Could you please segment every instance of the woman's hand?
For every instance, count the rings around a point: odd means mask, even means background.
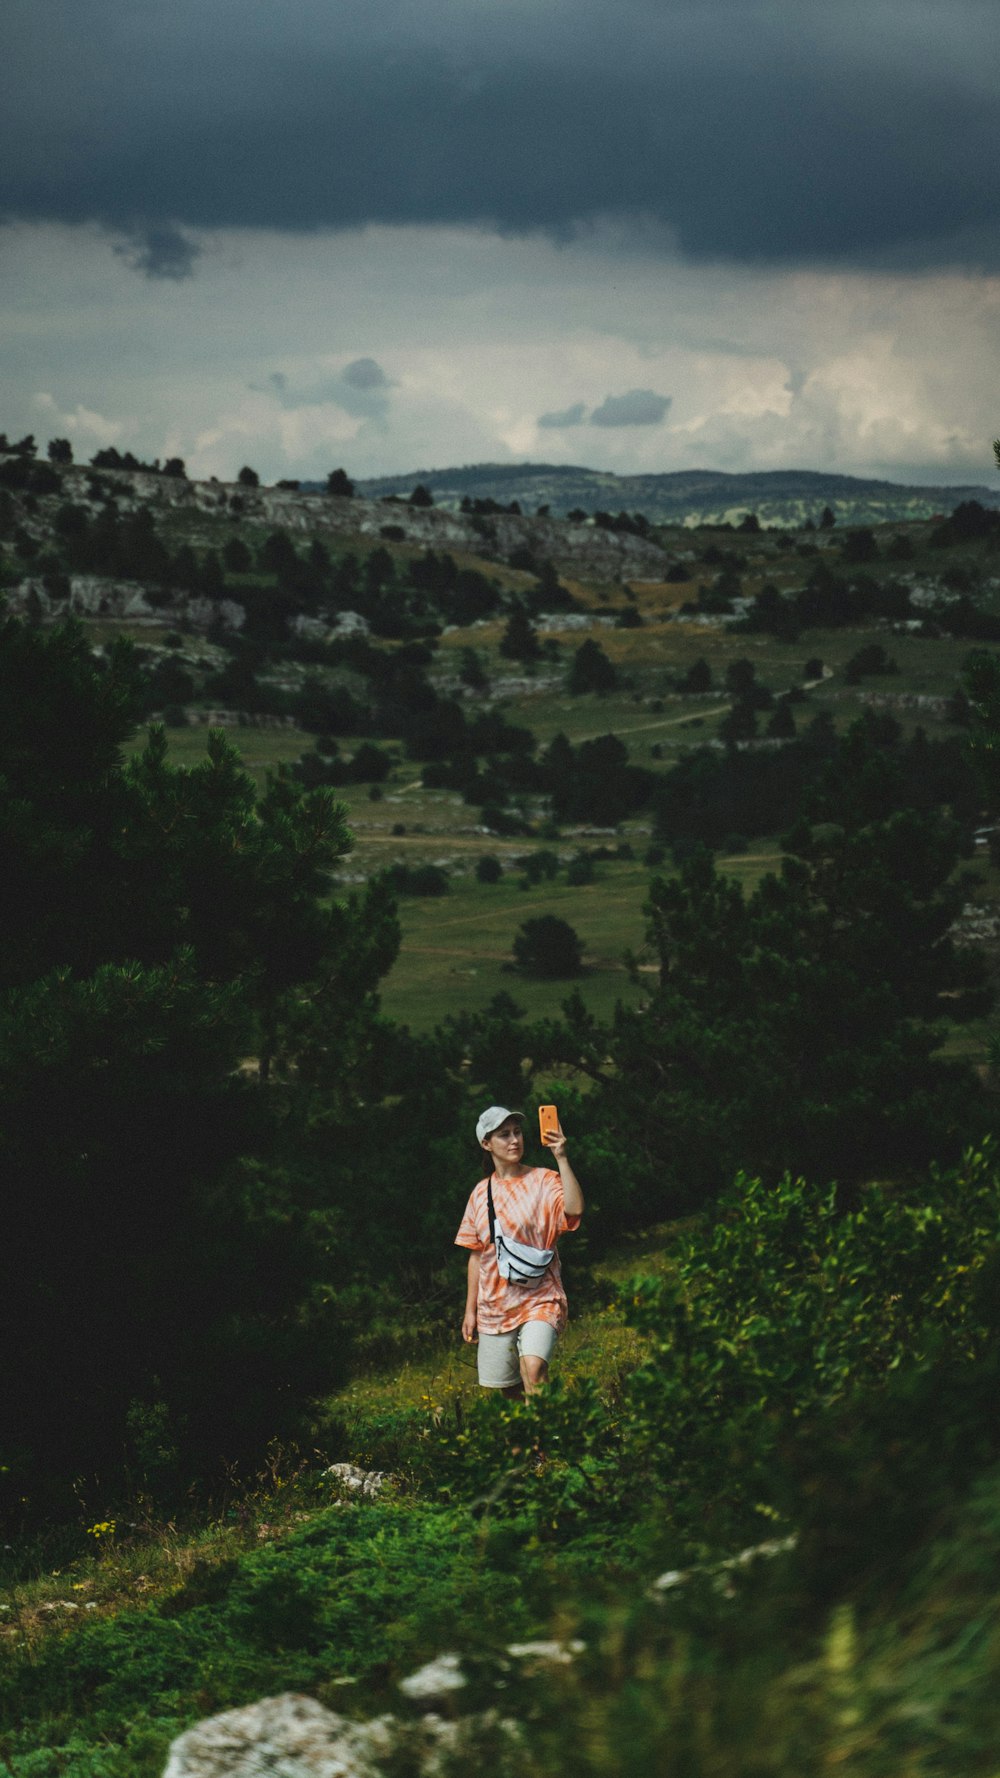
[[[557,1131],[547,1139],[546,1145],[557,1164],[565,1155],[567,1139],[560,1126]]]
[[[475,1342],[477,1333],[477,1313],[475,1307],[467,1307],[462,1321],[462,1339],[467,1343]]]
[[[549,1138],[547,1145],[560,1175],[562,1185],[564,1204],[567,1214],[574,1216],[582,1214],[584,1203],[582,1189],[571,1165],[566,1151],[567,1139],[560,1126],[556,1133]]]

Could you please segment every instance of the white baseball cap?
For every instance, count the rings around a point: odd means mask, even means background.
[[[476,1133],[477,1139],[480,1143],[491,1134],[510,1117],[515,1117],[524,1121],[524,1113],[520,1111],[513,1111],[501,1106],[493,1105],[486,1109],[480,1116],[476,1125]]]

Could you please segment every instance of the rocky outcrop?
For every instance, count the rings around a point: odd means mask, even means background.
[[[101,471],[101,479],[114,486],[114,495],[122,512],[142,505],[152,510],[176,511],[184,506],[208,514],[226,514],[248,524],[287,531],[291,535],[384,541],[505,560],[526,551],[538,561],[551,560],[560,574],[614,584],[634,577],[660,580],[669,560],[660,546],[637,535],[545,517],[503,513],[481,516],[376,499],[332,497],[321,493],[279,488],[246,488],[234,483],[204,482],[135,471]],[[74,467],[64,471],[64,497],[86,502],[90,471]]]
[[[357,1724],[331,1711],[310,1697],[287,1693],[218,1715],[195,1726],[173,1742],[163,1778],[378,1778],[397,1741],[390,1717]],[[441,1737],[431,1729],[425,1732],[428,1754],[439,1752]],[[435,1717],[434,1726],[449,1727]]]
[[[45,621],[54,621],[70,615],[116,618],[138,624],[163,623],[162,612],[158,612],[147,599],[147,589],[137,582],[111,580],[97,576],[74,576],[68,583],[68,591],[62,594],[50,592],[41,579],[27,578],[6,593],[6,606],[11,615],[30,617],[33,613]]]
[[[96,575],[76,575],[69,579],[66,593],[51,593],[42,579],[26,578],[6,593],[6,605],[11,616],[30,617],[33,613],[43,621],[55,621],[70,616],[116,619],[140,626],[162,626],[166,619],[202,634],[218,624],[231,633],[238,633],[247,621],[244,605],[230,599],[212,600],[187,594],[181,589],[157,589],[154,604],[148,587],[139,582],[114,580]]]
[[[324,1476],[340,1484],[349,1494],[361,1498],[374,1498],[381,1494],[390,1478],[382,1472],[364,1470],[348,1462],[340,1462],[332,1465],[323,1471]]]
[[[401,1769],[434,1778],[466,1755],[469,1771],[478,1770],[484,1738],[496,1745],[520,1741],[516,1724],[491,1710],[453,1719],[429,1710],[417,1719],[386,1715],[366,1721],[355,1721],[335,1713],[309,1696],[286,1693],[209,1718],[173,1741],[162,1778],[385,1778],[385,1773]]]
[[[455,1696],[469,1684],[458,1655],[446,1652],[399,1683],[399,1690],[410,1707],[437,1704],[453,1710],[447,1717],[429,1708],[419,1716],[386,1714],[367,1721],[356,1721],[331,1711],[314,1698],[294,1693],[281,1694],[207,1719],[181,1735],[172,1744],[163,1778],[380,1778],[403,1761],[406,1769],[432,1778],[466,1754],[470,1772],[481,1768],[484,1747],[519,1749],[522,1735],[516,1723],[493,1708],[454,1715]],[[585,1649],[582,1640],[509,1644],[505,1654],[524,1671],[567,1664]]]

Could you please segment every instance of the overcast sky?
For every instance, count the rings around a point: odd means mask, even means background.
[[[365,0],[6,0],[0,30],[0,308],[5,370],[0,430],[71,437],[81,459],[106,442],[145,456],[183,455],[192,473],[230,477],[247,461],[266,477],[323,475],[337,463],[359,476],[487,460],[570,462],[617,470],[821,468],[905,480],[988,481],[1000,412],[1000,229],[994,165],[1000,130],[1000,6],[993,0]]]

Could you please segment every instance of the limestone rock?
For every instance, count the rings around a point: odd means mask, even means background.
[[[380,1494],[389,1478],[383,1472],[367,1471],[347,1462],[334,1464],[322,1472],[325,1476],[340,1483],[344,1488],[365,1498],[373,1498]]]
[[[445,1762],[465,1757],[469,1770],[476,1770],[484,1742],[493,1749],[519,1749],[521,1736],[516,1724],[490,1711],[452,1721],[432,1712],[405,1723],[389,1715],[366,1722],[353,1722],[334,1713],[310,1697],[290,1692],[208,1718],[177,1738],[171,1746],[163,1778],[382,1778],[403,1756],[406,1770],[420,1773],[423,1778],[441,1778]]]
[[[409,1698],[419,1700],[441,1698],[454,1691],[462,1688],[468,1683],[461,1669],[460,1659],[456,1654],[447,1653],[440,1656],[417,1671],[399,1682],[399,1689]]]
[[[330,1711],[310,1697],[288,1692],[205,1720],[173,1741],[163,1778],[379,1778],[379,1763],[391,1748],[391,1734],[384,1719],[358,1725]]]
[[[566,1642],[554,1640],[540,1640],[508,1644],[507,1653],[515,1659],[544,1664],[566,1665],[571,1663],[574,1657],[585,1651],[586,1644],[582,1639],[574,1638]]]

